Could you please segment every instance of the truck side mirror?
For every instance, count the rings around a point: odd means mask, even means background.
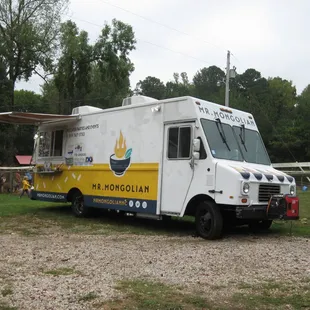
[[[200,153],[198,152],[193,152],[193,156],[194,160],[199,160],[200,158]]]
[[[200,150],[200,139],[193,139],[193,152],[198,152],[199,154]]]

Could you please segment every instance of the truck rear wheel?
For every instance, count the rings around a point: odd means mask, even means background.
[[[76,217],[84,217],[88,215],[89,214],[89,210],[84,204],[84,198],[81,192],[75,192],[73,195],[72,199],[72,203],[71,207],[73,212]]]
[[[221,213],[219,209],[215,203],[211,201],[207,201],[200,204],[197,208],[195,218],[195,222],[196,228],[198,235],[205,239],[211,240],[220,238],[222,233],[223,227],[223,219]]]

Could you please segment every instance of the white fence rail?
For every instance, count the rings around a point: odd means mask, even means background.
[[[29,171],[33,169],[33,166],[21,166],[19,167],[0,167],[0,171],[4,171],[8,172],[13,171],[18,171],[29,170]]]
[[[310,181],[310,162],[294,162],[290,163],[273,163],[272,166],[276,169],[278,169],[288,174],[293,176],[297,176],[306,177],[309,183]]]

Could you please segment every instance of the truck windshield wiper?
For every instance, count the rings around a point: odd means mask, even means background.
[[[225,133],[223,128],[221,120],[218,117],[216,120],[216,125],[218,130],[223,142],[227,147],[229,151],[231,151],[226,139]]]
[[[242,144],[243,145],[246,152],[247,152],[247,149],[245,143],[245,126],[243,123],[240,127],[240,132],[239,136]]]

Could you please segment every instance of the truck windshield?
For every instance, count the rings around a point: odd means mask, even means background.
[[[212,153],[213,157],[217,158],[238,161],[243,161],[243,157],[240,148],[233,131],[232,127],[229,125],[221,122],[219,119],[214,121],[213,120],[201,119],[202,126]]]
[[[257,131],[252,130],[239,126],[232,126],[238,141],[241,145],[242,152],[244,157],[247,162],[261,164],[266,165],[270,165],[271,163],[260,135]]]

